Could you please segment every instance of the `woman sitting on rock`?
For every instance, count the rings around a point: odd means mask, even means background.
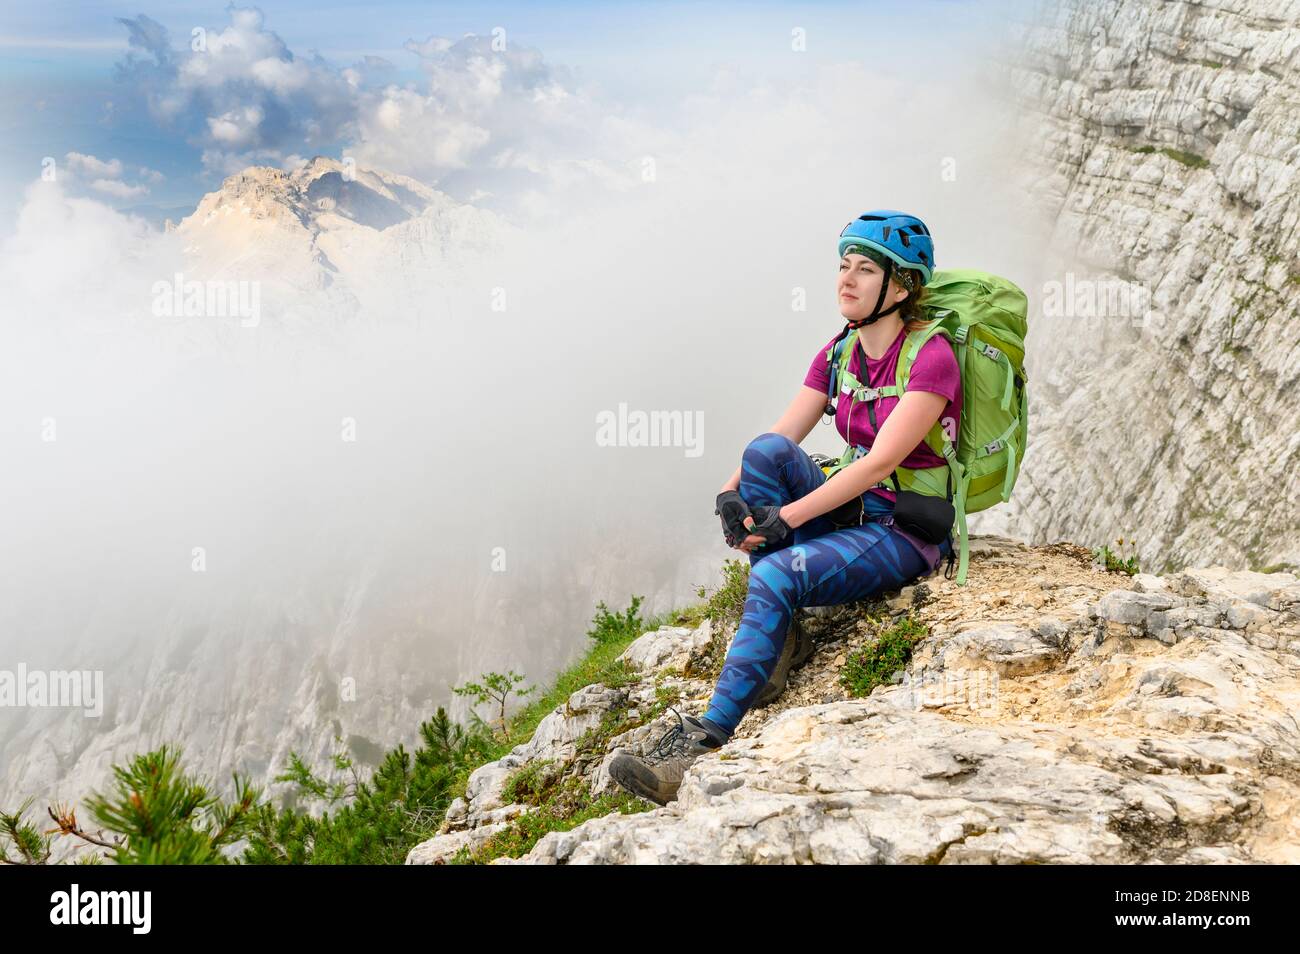
[[[771,700],[783,690],[789,668],[802,663],[812,651],[794,614],[797,607],[847,603],[898,588],[936,570],[953,545],[950,537],[937,546],[893,526],[895,493],[888,480],[898,467],[927,468],[945,463],[923,440],[938,420],[955,444],[963,396],[956,357],[947,338],[937,334],[922,346],[912,365],[905,394],[873,400],[867,408],[848,398],[829,405],[830,370],[827,353],[842,337],[853,352],[846,369],[865,388],[892,386],[906,332],[925,326],[920,305],[934,266],[931,234],[920,219],[896,211],[878,210],[862,215],[844,228],[839,240],[838,303],[847,327],[817,352],[800,389],[781,419],[747,445],[741,463],[716,500],[727,544],[750,554],[751,570],[743,614],[710,703],[702,717],[682,716],[646,757],[618,754],[611,762],[610,775],[629,791],[663,805],[675,798],[686,767],[699,755],[725,744],[749,708]],[[823,414],[834,411],[839,432],[849,444],[869,451],[828,480],[822,468],[799,445]]]

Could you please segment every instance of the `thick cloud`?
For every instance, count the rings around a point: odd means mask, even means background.
[[[165,28],[145,16],[121,21],[129,31],[132,51],[118,66],[118,77],[142,91],[155,118],[179,129],[203,150],[203,162],[215,171],[225,172],[297,150],[330,151],[351,136],[359,107],[358,88],[346,75],[317,56],[296,56],[276,33],[265,28],[260,9],[230,7],[230,23],[225,29],[201,30],[191,36],[188,48],[174,49]]]
[[[142,290],[180,263],[171,240],[158,234],[141,219],[124,215],[95,199],[72,195],[65,176],[55,181],[37,181],[28,187],[13,232],[0,247],[0,282],[9,305],[2,328],[10,344],[20,339],[23,333],[65,326],[77,321],[93,322],[102,330],[115,330],[122,315],[139,313]],[[10,370],[39,375],[31,366],[16,360]]]
[[[298,56],[266,24],[261,10],[231,7],[228,27],[198,32],[187,46],[175,47],[163,26],[145,16],[121,20],[128,30],[131,51],[118,67],[118,77],[141,92],[158,121],[178,129],[200,150],[205,168],[224,175],[254,164],[293,166],[302,155],[347,153],[362,164],[410,175],[463,198],[534,196],[592,183],[626,189],[634,181],[627,126],[579,84],[566,69],[548,64],[539,51],[510,44],[505,37],[467,34],[458,41],[436,36],[404,45],[418,60],[424,80],[404,85],[392,82],[393,64],[373,55],[340,69],[315,56]]]
[[[554,194],[574,185],[628,188],[634,180],[630,139],[620,133],[615,112],[578,84],[569,70],[548,64],[538,50],[514,46],[502,37],[468,35],[454,42],[438,37],[408,42],[405,48],[419,56],[426,82],[422,89],[392,85],[366,95],[358,120],[358,140],[351,149],[360,162],[436,183],[458,196],[520,196],[529,192]]]

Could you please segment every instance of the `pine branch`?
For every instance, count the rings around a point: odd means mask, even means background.
[[[57,833],[61,836],[72,835],[96,846],[115,850],[122,844],[122,840],[111,842],[104,840],[102,829],[98,833],[100,837],[92,836],[78,825],[74,809],[70,807],[55,806],[47,808],[47,812],[56,824],[57,828],[48,830],[47,834]]]

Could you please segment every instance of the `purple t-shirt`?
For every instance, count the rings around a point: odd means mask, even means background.
[[[950,440],[956,443],[962,407],[962,394],[959,368],[951,345],[943,335],[935,335],[922,346],[912,365],[906,390],[936,393],[948,398],[939,419]],[[897,366],[906,336],[905,330],[901,330],[882,358],[873,359],[866,355],[853,332],[844,347],[854,346],[847,369],[866,387],[882,387],[896,385]],[[852,401],[842,380],[841,393],[837,398],[836,428],[847,443],[871,448],[878,430],[872,427],[865,403]],[[805,385],[825,395],[829,382],[825,353],[836,338],[832,338],[817,353],[804,380]],[[902,460],[902,466],[914,469],[944,465],[945,461],[923,441]],[[939,548],[895,528],[913,544],[934,570],[939,565]],[[875,402],[876,421],[881,427],[900,398],[882,397]],[[872,487],[869,491],[893,503],[896,495],[892,488]]]

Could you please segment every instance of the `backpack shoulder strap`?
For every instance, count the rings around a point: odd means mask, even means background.
[[[955,348],[956,342],[954,334],[941,320],[935,320],[925,328],[907,334],[897,367],[897,380],[900,387],[904,387],[909,379],[911,367],[924,344],[937,335],[943,335]]]
[[[835,397],[839,389],[839,377],[847,371],[848,361],[852,353],[852,349],[846,346],[855,339],[855,334],[846,328],[844,333],[833,342],[826,351],[828,385],[826,413],[833,413]]]
[[[905,392],[913,364],[922,346],[934,337],[942,335],[956,348],[953,332],[940,320],[935,320],[925,328],[909,333],[901,351],[896,371],[896,377],[899,397]],[[924,438],[926,444],[938,455],[950,461],[955,459],[955,448],[939,420],[934,425]]]

